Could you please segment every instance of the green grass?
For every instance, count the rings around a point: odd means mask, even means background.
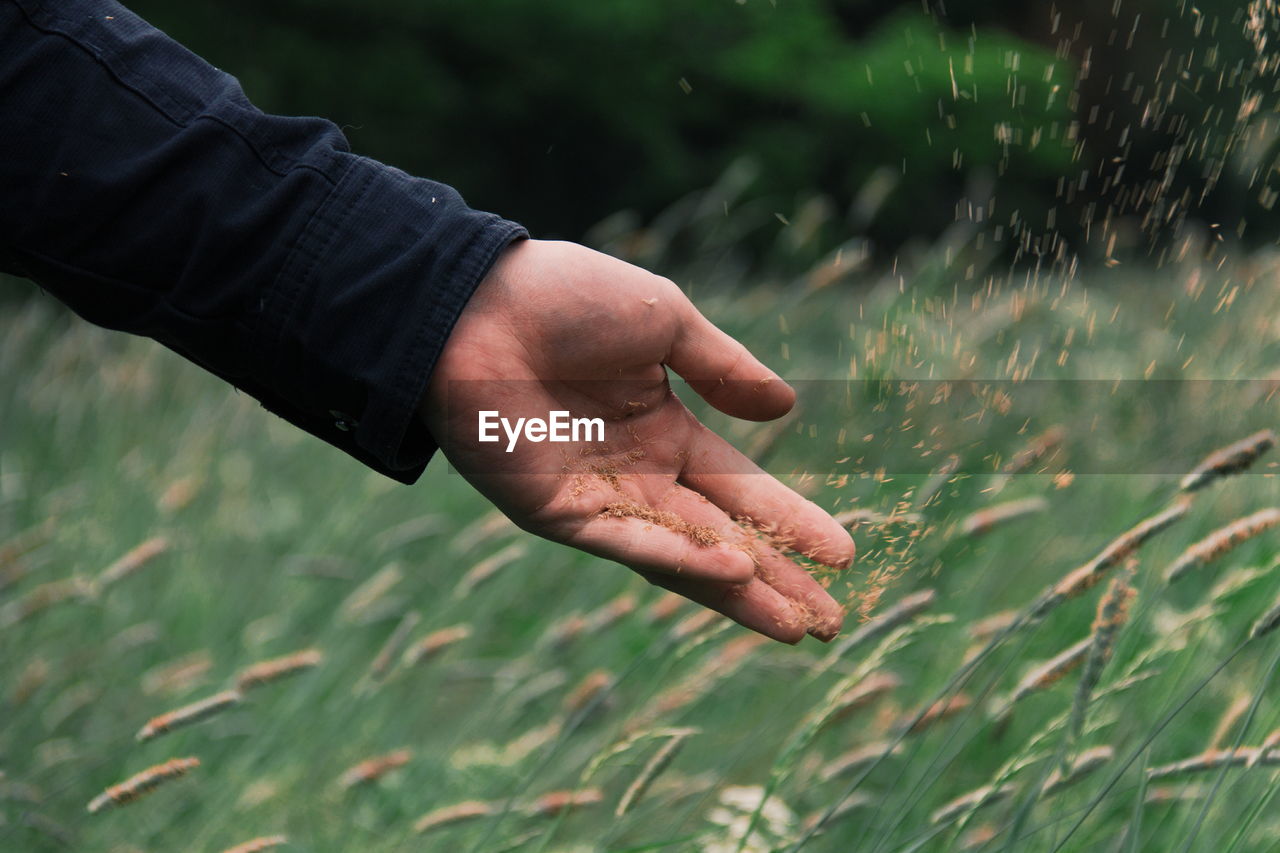
[[[1263,380],[1276,364],[1280,305],[1274,257],[1061,277],[971,280],[965,245],[915,258],[912,275],[809,290],[799,281],[726,286],[731,270],[708,267],[685,279],[703,310],[800,386],[801,410],[779,430],[706,418],[832,512],[865,507],[893,517],[855,528],[861,560],[831,588],[875,617],[915,590],[936,589],[936,603],[915,621],[830,661],[826,646],[756,646],[739,662],[722,656],[746,631],[717,625],[678,639],[675,620],[652,623],[644,611],[659,595],[627,571],[495,524],[480,532],[487,506],[440,458],[416,486],[406,488],[369,472],[155,345],[87,327],[39,297],[6,301],[0,328],[0,541],[30,549],[0,558],[0,687],[0,850],[219,850],[255,836],[286,832],[291,850],[734,850],[754,811],[758,835],[743,849],[876,850],[1261,850],[1275,846],[1274,766],[1201,773],[1144,785],[1143,769],[1201,753],[1229,705],[1249,703],[1221,745],[1255,745],[1280,724],[1271,672],[1280,653],[1280,632],[1238,648],[1279,591],[1273,534],[1259,536],[1170,589],[1160,574],[1183,548],[1224,523],[1277,502],[1273,452],[1250,471],[1199,492],[1187,517],[1138,551],[1137,596],[1090,708],[1078,747],[1111,746],[1116,758],[1052,798],[1025,797],[1061,761],[1065,743],[1053,720],[1069,710],[1080,671],[1018,703],[1004,727],[990,716],[1027,669],[1088,635],[1103,584],[1003,640],[968,668],[969,629],[987,614],[1028,605],[1038,593],[1176,495],[1178,477],[1212,450],[1280,420]],[[243,706],[140,745],[132,736],[151,717],[229,686],[249,663],[315,645],[327,655],[321,667],[249,693]],[[434,660],[368,685],[369,665],[407,612],[421,614],[412,637],[464,622],[472,634]],[[823,782],[819,769],[841,752],[889,738],[916,710],[959,691],[974,705],[900,741],[903,749],[858,774]],[[95,575],[134,545],[162,534],[171,549],[97,596],[83,596],[16,618],[44,583]],[[202,766],[144,799],[94,816],[84,808],[99,791],[151,765],[179,756],[199,756]],[[628,736],[671,727],[697,728],[625,818],[612,810],[664,739]],[[823,697],[880,669],[896,673],[901,685],[845,718],[827,722]],[[997,502],[1043,495],[1049,508],[973,539],[959,530],[966,515]],[[631,592],[640,606],[606,629],[553,644],[555,627]],[[495,802],[494,816],[415,837],[411,825],[423,813],[468,799]],[[407,747],[413,760],[376,783],[344,792],[336,780],[357,760]],[[929,815],[954,798],[1001,780],[1018,786],[1012,796],[938,827]],[[598,786],[604,802],[551,817],[528,816],[521,807],[541,793]],[[1060,424],[1063,446],[1027,472],[1005,478],[999,470],[1036,435]],[[353,619],[339,612],[360,583],[394,563],[403,577]],[[466,570],[517,541],[528,549],[466,596],[454,592]],[[597,669],[610,673],[613,685],[582,711],[565,711],[565,696]],[[663,691],[682,684],[705,688],[682,707],[657,712]],[[862,804],[811,836],[803,822],[844,802]],[[196,677],[159,679],[161,668],[188,657],[209,663]],[[921,490],[950,455],[958,467],[922,507]],[[1145,802],[1154,785],[1196,785],[1178,802]],[[166,508],[160,497],[180,480],[194,490],[188,505]],[[1213,599],[1213,584],[1233,574],[1250,582]],[[1150,676],[1117,691],[1127,672]]]

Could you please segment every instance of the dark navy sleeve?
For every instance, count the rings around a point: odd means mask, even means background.
[[[251,105],[234,78],[206,63],[112,0],[0,0],[0,270],[30,278],[92,323],[152,337],[259,399],[266,408],[397,480],[413,482],[436,447],[415,413],[445,340],[477,284],[509,242],[527,235],[519,225],[469,208],[455,190],[351,153],[338,127],[323,119],[268,116]]]

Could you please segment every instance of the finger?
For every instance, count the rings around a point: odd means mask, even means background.
[[[700,530],[673,530],[641,517],[621,517],[610,515],[597,515],[579,528],[565,543],[594,555],[621,563],[637,571],[684,577],[693,580],[734,584],[744,584],[752,580],[755,566],[750,556],[740,548],[734,548],[722,541],[710,542]]]
[[[641,573],[651,582],[720,613],[749,629],[775,640],[794,645],[806,636],[805,616],[790,602],[766,583],[758,579],[746,584],[728,584],[698,581],[687,578],[648,573]]]
[[[852,562],[856,550],[849,532],[817,505],[799,495],[765,472],[717,434],[704,427],[696,431],[688,450],[689,456],[679,478],[680,482],[704,495],[731,517],[749,520],[792,549],[828,566],[844,568]]]
[[[808,633],[824,642],[828,642],[837,636],[843,624],[844,609],[809,572],[772,547],[761,546],[757,553],[757,577],[791,602],[801,615]]]
[[[790,411],[796,400],[795,391],[775,373],[754,357],[743,345],[708,321],[691,303],[684,301],[678,330],[666,363],[707,401],[725,414],[749,420],[762,421],[778,418]]]
[[[744,529],[705,496],[678,484],[674,484],[653,497],[652,503],[667,515],[668,522],[686,529],[692,527],[714,532],[723,542],[738,550],[745,551],[755,563],[756,575],[792,602],[809,632],[819,639],[828,640],[837,635],[843,620],[843,609],[809,573],[789,559],[781,552]]]

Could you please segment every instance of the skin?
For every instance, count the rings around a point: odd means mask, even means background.
[[[527,240],[509,246],[477,289],[453,331],[432,375],[420,414],[452,465],[520,527],[537,535],[628,566],[653,583],[683,595],[775,640],[795,644],[807,633],[827,642],[840,631],[844,609],[775,543],[782,542],[819,563],[841,569],[851,564],[855,549],[849,534],[824,511],[771,477],[699,421],[670,390],[667,368],[673,370],[710,404],[729,415],[759,422],[781,417],[794,406],[796,392],[734,340],[703,317],[673,282],[577,244]],[[554,409],[606,420],[606,442],[559,443],[520,441],[509,454],[505,436],[497,443],[478,442],[478,410],[498,410],[503,418],[545,417]],[[734,519],[747,519],[767,537],[751,532]]]

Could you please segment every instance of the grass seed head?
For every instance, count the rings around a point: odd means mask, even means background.
[[[475,591],[479,586],[496,576],[501,570],[523,557],[528,551],[527,543],[520,541],[509,545],[477,563],[460,579],[453,593],[455,598],[463,598]]]
[[[983,786],[953,800],[934,811],[930,816],[930,822],[935,825],[952,821],[971,811],[997,803],[1009,797],[1015,790],[1010,786]]]
[[[1037,496],[997,504],[977,511],[966,517],[961,523],[961,529],[964,534],[971,537],[982,536],[998,526],[1018,520],[1047,510],[1049,505],[1045,498]]]
[[[1216,770],[1226,767],[1252,767],[1261,764],[1271,766],[1280,765],[1280,751],[1246,747],[1237,749],[1212,749],[1187,759],[1150,768],[1147,772],[1148,782],[1172,776]]]
[[[435,658],[448,648],[468,638],[472,632],[471,626],[467,624],[459,624],[437,630],[430,633],[406,649],[402,657],[402,664],[407,667],[412,667]]]
[[[161,764],[154,765],[122,782],[108,788],[92,800],[87,807],[89,814],[97,813],[110,807],[122,805],[133,801],[151,792],[165,782],[182,776],[200,765],[199,759],[193,757],[172,759]]]
[[[941,721],[965,710],[972,706],[973,700],[967,693],[959,692],[948,698],[941,699],[922,711],[918,711],[906,716],[893,728],[897,730],[904,730],[910,734],[919,734]]]
[[[598,804],[604,800],[603,792],[598,788],[582,788],[584,789],[554,791],[540,796],[526,806],[522,811],[532,816],[553,817],[570,810]]]
[[[635,596],[629,593],[624,593],[611,600],[595,610],[586,615],[586,632],[594,633],[609,629],[636,609],[636,601]]]
[[[1273,431],[1266,429],[1216,451],[1209,455],[1181,480],[1180,489],[1185,492],[1194,492],[1221,478],[1246,470],[1262,455],[1275,445],[1276,437]]]
[[[338,617],[343,623],[356,624],[368,621],[375,615],[388,594],[404,577],[403,572],[397,564],[391,563],[371,576],[352,591],[338,607]]]
[[[580,712],[609,691],[615,682],[614,676],[608,671],[602,669],[593,671],[583,678],[565,698],[562,709],[567,713],[572,714]]]
[[[1143,520],[1114,540],[1097,556],[1071,572],[1052,588],[1054,603],[1045,608],[1045,612],[1063,600],[1075,597],[1090,589],[1103,579],[1107,572],[1134,554],[1141,545],[1185,516],[1190,507],[1190,500],[1183,496],[1158,513]]]
[[[656,778],[668,767],[685,743],[686,735],[681,734],[672,737],[663,743],[624,792],[615,809],[615,816],[623,817],[640,801]]]
[[[236,677],[237,685],[242,692],[272,683],[315,667],[323,663],[324,655],[319,649],[312,648],[303,650],[287,655],[253,664],[240,672]]]
[[[53,607],[72,602],[87,602],[93,599],[98,589],[92,580],[76,576],[68,578],[46,582],[31,589],[24,595],[0,606],[0,628],[7,628]]]
[[[96,582],[99,589],[105,588],[125,578],[139,570],[154,559],[168,551],[171,543],[166,537],[156,536],[143,542],[126,553],[105,569],[98,576]]]
[[[673,592],[664,592],[651,604],[646,608],[645,618],[648,623],[653,624],[664,622],[672,618],[688,603],[688,599]]]
[[[1249,635],[1250,639],[1257,639],[1275,630],[1280,624],[1280,597],[1253,625]]]
[[[1248,767],[1253,767],[1261,760],[1263,756],[1271,754],[1280,744],[1280,729],[1274,730],[1265,738],[1246,765]]]
[[[234,689],[221,692],[155,717],[148,721],[136,735],[138,742],[145,742],[175,729],[200,722],[240,703],[243,698],[239,690]]]
[[[414,832],[422,834],[444,827],[472,821],[495,814],[499,809],[492,803],[474,800],[463,802],[433,810],[420,817],[414,824]]]
[[[215,663],[209,650],[201,649],[173,660],[154,666],[142,674],[142,689],[145,695],[154,695],[162,693],[181,693],[203,682]]]
[[[1280,508],[1267,508],[1237,520],[1217,530],[1188,548],[1172,562],[1164,574],[1166,583],[1173,583],[1197,568],[1205,565],[1229,552],[1238,545],[1280,523]]]
[[[255,853],[284,845],[288,843],[287,835],[275,835],[258,837],[226,849],[223,853]]]
[[[1111,746],[1100,746],[1086,750],[1075,757],[1064,774],[1061,770],[1055,769],[1046,780],[1042,788],[1043,796],[1050,796],[1078,782],[1096,770],[1113,760],[1115,752]]]
[[[368,676],[375,681],[381,679],[387,672],[422,618],[418,611],[410,611],[404,615],[388,637],[370,665]]]
[[[398,749],[389,753],[364,760],[347,769],[339,778],[339,785],[345,789],[374,782],[391,772],[409,763],[412,758],[412,752],[407,749]]]
[[[888,755],[897,755],[902,753],[903,745],[889,741],[879,741],[853,749],[835,758],[823,766],[819,772],[820,781],[827,781],[851,774]]]

